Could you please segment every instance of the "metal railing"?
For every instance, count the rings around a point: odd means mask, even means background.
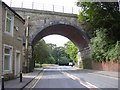
[[[24,1],[22,2],[18,0],[11,1],[13,0],[8,0],[4,2],[6,3],[6,4],[11,7],[25,8],[32,9],[40,10],[51,11],[58,12],[67,13],[78,14],[80,10],[80,8],[78,7],[74,7],[66,6],[58,5],[46,4],[42,3],[30,2],[26,2]]]

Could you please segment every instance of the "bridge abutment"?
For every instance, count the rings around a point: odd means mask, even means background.
[[[80,58],[78,55],[78,59],[79,63],[78,61],[79,64],[80,69],[81,68],[88,69],[92,69],[92,60],[91,62],[92,56],[91,58],[92,54],[91,56],[91,50],[88,46],[88,48],[85,48],[79,52],[81,53]],[[81,60],[79,60],[79,59],[80,59]]]

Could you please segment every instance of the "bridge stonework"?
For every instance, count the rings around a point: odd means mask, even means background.
[[[31,23],[29,23],[30,27],[30,35],[32,35],[35,31],[32,30],[37,30],[37,28],[44,26],[44,25],[49,23],[52,22],[56,21],[60,21],[63,22],[61,21],[68,23],[72,23],[72,25],[80,26],[80,22],[77,20],[77,16],[78,15],[74,14],[61,13],[57,12],[45,11],[40,10],[26,9],[17,8],[13,8],[16,12],[24,18],[26,18],[26,16],[30,16],[29,22]]]
[[[29,42],[30,42],[32,46],[36,44],[37,42],[38,41],[44,37],[48,35],[55,34],[63,35],[64,36],[71,40],[74,44],[78,47],[79,51],[84,50],[84,48],[88,47],[89,41],[89,37],[85,31],[84,31],[82,26],[79,20],[78,19],[76,14],[72,14],[62,13],[47,11],[37,10],[29,9],[17,8],[13,8],[17,13],[25,19],[28,15],[29,17],[29,21],[28,19],[29,25],[29,35],[30,37]],[[86,57],[85,52],[82,55],[81,53],[82,57],[82,58]]]

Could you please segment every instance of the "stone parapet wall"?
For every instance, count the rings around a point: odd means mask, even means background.
[[[59,12],[46,11],[40,10],[29,9],[21,8],[23,9],[19,8],[13,8],[21,17],[26,18],[28,16],[30,16],[29,21],[29,35],[31,36],[39,29],[37,28],[43,27],[48,24],[55,21],[62,21],[67,23],[71,23],[71,24],[79,27],[82,28],[81,25],[81,24],[78,19],[76,14],[61,13]]]

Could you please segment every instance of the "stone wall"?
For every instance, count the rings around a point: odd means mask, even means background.
[[[103,62],[105,61],[99,62],[93,62],[92,60],[92,69],[99,70],[111,71],[118,72],[119,71],[120,73],[120,63],[119,65],[117,61],[111,61]]]
[[[2,46],[1,44],[0,46],[1,46],[3,47],[2,50],[0,50],[1,51],[5,50],[4,49],[4,44],[5,45],[11,46],[13,50],[12,51],[12,57],[11,61],[12,61],[11,65],[12,69],[9,71],[4,71],[4,75],[6,80],[9,79],[11,79],[15,77],[15,67],[16,69],[15,64],[15,60],[16,56],[15,56],[17,51],[21,52],[20,53],[20,57],[21,55],[20,59],[20,63],[22,64],[23,56],[22,52],[23,53],[22,49],[23,45],[23,40],[22,40],[24,29],[24,20],[23,20],[13,12],[9,9],[11,8],[7,8],[6,5],[3,4],[2,7],[2,27],[3,25],[2,30],[2,31],[1,33],[0,31],[0,35],[2,32],[2,38],[1,37],[0,39],[2,39]],[[6,14],[6,10],[14,16],[13,32],[13,36],[6,33],[5,32],[5,22]],[[3,56],[3,54],[0,58],[5,56]],[[20,67],[21,69],[23,68],[21,67]]]
[[[81,59],[83,60],[80,62],[80,65],[82,65],[79,67],[84,68],[84,69],[91,69],[92,68],[92,63],[91,63],[91,51],[89,47],[85,48],[79,52],[81,52]],[[81,66],[82,66],[82,67]]]
[[[78,21],[77,16],[76,14],[72,14],[62,13],[57,12],[45,11],[39,10],[27,9],[13,8],[14,10],[24,18],[26,18],[26,16],[30,16],[29,20],[29,24],[30,28],[29,27],[30,36],[32,36],[35,31],[36,33],[37,28],[39,28],[45,26],[45,24],[49,24],[51,22],[58,21],[62,21],[72,23],[72,24],[77,26],[81,26],[80,22]]]
[[[120,57],[118,58],[119,60],[117,61],[112,61],[114,60],[103,62],[105,61],[99,62],[95,62],[93,61],[91,55],[92,57],[91,52],[92,51],[88,48],[87,48],[81,51],[81,57],[82,61],[80,63],[81,66],[78,67],[84,66],[81,68],[88,69],[101,70],[109,71],[120,72],[120,63],[119,63]]]

